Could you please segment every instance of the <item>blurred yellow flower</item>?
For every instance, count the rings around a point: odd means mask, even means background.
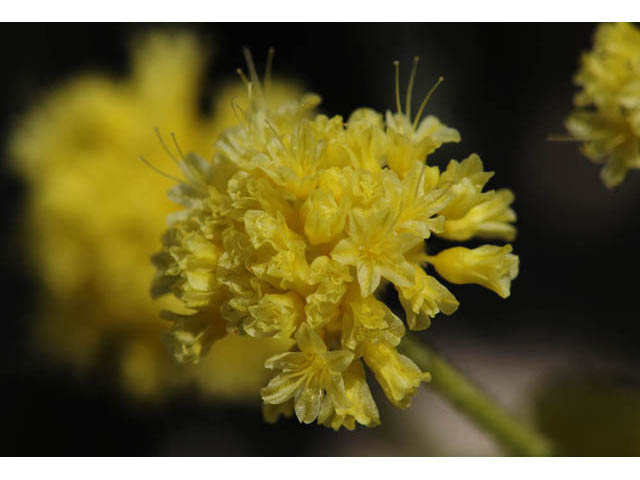
[[[25,178],[28,186],[26,236],[35,273],[41,277],[44,293],[35,327],[38,347],[82,371],[91,367],[108,347],[116,352],[124,387],[136,396],[155,397],[166,394],[173,388],[194,381],[208,394],[226,397],[253,398],[267,377],[262,367],[266,358],[288,346],[289,342],[229,336],[217,342],[206,362],[196,368],[178,368],[160,340],[166,326],[157,320],[158,312],[176,301],[167,298],[155,305],[147,294],[154,270],[148,258],[159,246],[165,216],[176,208],[165,193],[171,182],[148,169],[137,158],[152,159],[158,168],[169,172],[173,166],[154,133],[154,127],[173,132],[185,148],[211,156],[216,135],[237,121],[231,105],[234,98],[239,106],[247,105],[246,90],[234,84],[224,88],[215,98],[212,116],[205,117],[199,110],[207,53],[196,36],[182,32],[151,32],[132,44],[131,74],[121,79],[102,74],[84,74],[74,77],[45,96],[28,115],[21,119],[11,138],[10,148],[15,169]],[[272,87],[276,101],[299,96],[300,88],[277,81]],[[191,243],[194,259],[207,258],[214,254],[206,245]],[[203,277],[204,265],[193,271],[194,282]]]
[[[601,24],[596,30],[593,50],[582,55],[580,69],[574,80],[582,90],[575,95],[574,102],[576,108],[566,121],[566,127],[573,137],[584,142],[583,153],[594,162],[605,163],[600,175],[607,187],[612,188],[620,184],[630,169],[640,169],[640,29],[629,23]]]
[[[182,312],[164,314],[175,320],[171,335],[176,358],[195,363],[222,338],[242,336],[291,340],[293,345],[265,362],[274,375],[262,391],[265,419],[273,422],[281,415],[296,415],[301,422],[353,429],[356,422],[370,427],[380,423],[379,413],[367,384],[364,367],[369,367],[392,405],[407,409],[420,384],[431,377],[396,349],[406,331],[402,321],[374,295],[384,283],[393,283],[405,308],[409,329],[424,329],[439,311],[451,314],[459,303],[446,287],[423,270],[423,263],[434,263],[436,270],[453,283],[477,283],[508,297],[511,281],[517,274],[517,259],[510,248],[486,245],[473,250],[452,248],[434,256],[427,255],[425,242],[432,234],[452,241],[475,237],[511,240],[515,236],[512,192],[505,190],[482,192],[490,176],[476,154],[460,162],[452,161],[445,171],[424,164],[442,143],[460,141],[459,133],[431,115],[420,121],[429,93],[414,118],[410,112],[411,79],[404,113],[398,96],[398,111],[384,116],[370,109],[357,109],[348,120],[313,113],[320,98],[308,94],[296,102],[272,102],[268,79],[262,85],[247,52],[250,80],[246,81],[251,102],[246,110],[238,106],[238,125],[220,134],[212,161],[191,154],[179,160],[186,178],[171,189],[170,196],[186,208],[170,216],[163,249],[153,257],[158,270],[152,290],[155,295],[170,294],[181,301]]]

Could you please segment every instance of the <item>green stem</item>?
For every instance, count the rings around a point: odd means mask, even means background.
[[[441,394],[459,410],[466,415],[515,455],[530,456],[542,456],[551,455],[551,445],[545,438],[513,417],[484,393],[475,385],[430,348],[408,334],[401,344],[401,349],[423,370],[430,372],[432,377],[430,385]]]

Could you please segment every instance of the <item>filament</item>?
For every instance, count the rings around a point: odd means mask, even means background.
[[[402,112],[400,97],[399,82],[399,63],[397,60],[393,62],[395,73],[395,95],[396,99],[397,113],[401,114]]]
[[[429,91],[425,97],[419,109],[415,119],[412,126],[413,130],[415,130],[419,122],[425,108],[429,100],[439,85],[444,81],[444,77],[441,76],[434,85]]]
[[[259,79],[251,53],[248,47],[244,47],[243,52],[249,73],[250,78],[251,82],[255,84],[256,92],[260,98],[262,95]]]
[[[185,157],[180,147],[175,134],[174,132],[171,132],[170,135],[176,148],[181,160],[185,161]]]
[[[156,167],[148,161],[142,156],[139,156],[139,160],[140,160],[148,167],[153,171],[158,174],[166,178],[179,184],[183,182],[179,179],[171,175],[164,172],[158,168]]]
[[[242,70],[243,69],[238,68],[236,71],[236,72],[240,77],[245,86],[248,86],[250,82],[249,81],[246,76]]]
[[[411,114],[411,100],[415,77],[419,60],[419,56],[415,56],[413,62],[412,68],[408,85],[406,100],[406,115],[410,120]]]
[[[159,140],[162,147],[176,165],[180,166],[180,162],[177,160],[164,141],[160,133],[158,128],[156,127],[154,130]]]
[[[270,47],[268,51],[267,61],[266,64],[264,78],[264,85],[265,93],[268,94],[271,84],[271,80],[272,68],[275,51],[274,47]]]

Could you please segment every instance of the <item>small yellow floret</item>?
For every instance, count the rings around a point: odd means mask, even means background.
[[[432,322],[429,320],[441,311],[447,315],[451,314],[457,310],[459,303],[450,291],[441,284],[433,277],[429,276],[421,267],[414,266],[414,282],[408,287],[399,287],[399,297],[406,314],[407,324],[411,330],[422,330],[428,328]]]
[[[421,382],[429,382],[431,377],[428,372],[423,372],[407,357],[399,353],[390,345],[384,342],[368,342],[364,351],[364,358],[367,364],[373,371],[377,380],[380,384],[389,400],[396,406],[400,408],[408,408]]]
[[[441,187],[450,186],[452,198],[440,213],[445,217],[443,237],[451,240],[464,241],[474,237],[503,239],[509,241],[514,239],[516,231],[512,224],[516,219],[515,212],[509,207],[514,200],[514,194],[508,189],[483,192],[483,188],[493,174],[484,171],[482,162],[477,154],[473,154],[460,163],[454,160],[450,162],[440,178]]]
[[[518,275],[519,265],[519,258],[511,253],[512,249],[511,244],[500,247],[489,245],[485,245],[474,249],[470,249],[462,247],[456,247],[444,250],[435,256],[429,258],[429,262],[434,265],[437,272],[448,281],[455,284],[477,284],[494,291],[504,299],[510,295],[510,283]]]
[[[262,389],[262,397],[266,403],[280,404],[295,397],[294,407],[296,415],[301,422],[310,423],[316,420],[325,402],[338,414],[345,414],[349,408],[349,402],[346,396],[344,381],[342,374],[351,364],[354,357],[353,353],[347,350],[340,350],[328,351],[322,339],[307,324],[302,324],[296,334],[296,343],[301,352],[292,352],[280,354],[269,359],[264,365],[268,368],[282,372],[273,378],[266,387]]]

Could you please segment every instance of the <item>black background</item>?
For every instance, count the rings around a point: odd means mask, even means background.
[[[451,317],[437,317],[424,337],[439,347],[460,338],[486,346],[499,345],[519,355],[554,344],[589,352],[589,361],[579,367],[585,372],[599,371],[603,364],[614,364],[616,372],[632,380],[638,360],[638,276],[640,236],[640,172],[634,173],[616,192],[607,191],[599,179],[599,168],[580,155],[576,144],[546,142],[546,135],[563,132],[562,120],[570,108],[574,87],[571,82],[581,51],[590,49],[593,24],[214,24],[190,26],[210,37],[218,49],[208,72],[210,92],[242,64],[241,46],[249,45],[260,64],[268,47],[276,46],[276,71],[297,77],[311,90],[322,94],[324,112],[346,116],[355,108],[366,105],[381,110],[394,107],[392,60],[402,61],[404,81],[414,54],[422,58],[414,96],[426,92],[440,74],[447,78],[430,103],[429,110],[461,132],[462,143],[443,147],[435,157],[440,162],[478,152],[488,169],[497,171],[489,186],[511,188],[515,191],[519,234],[513,246],[521,258],[521,272],[507,301],[473,285],[454,289],[462,307]],[[24,187],[3,164],[0,177],[2,199],[0,203],[3,318],[0,349],[2,455],[147,455],[151,454],[256,455],[341,454],[330,448],[335,434],[327,429],[286,421],[274,426],[263,424],[258,408],[207,403],[187,393],[163,406],[131,406],[115,393],[106,371],[79,382],[70,373],[50,370],[25,350],[25,328],[37,283],[28,273],[16,233],[20,221]],[[147,25],[60,24],[42,25],[6,24],[0,32],[3,55],[1,136],[3,146],[14,119],[45,91],[73,73],[89,69],[126,73],[127,66],[126,39]],[[362,438],[370,432],[342,432],[336,435]]]

